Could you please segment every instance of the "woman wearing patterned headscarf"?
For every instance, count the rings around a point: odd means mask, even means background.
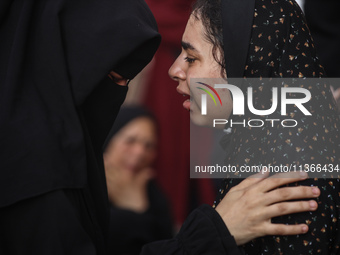
[[[182,104],[189,112],[193,122],[200,125],[209,125],[213,119],[228,119],[232,110],[232,100],[228,90],[218,90],[225,108],[220,111],[215,111],[206,117],[201,115],[201,94],[196,90],[191,89],[189,85],[190,78],[227,78],[229,83],[235,84],[246,94],[247,87],[252,87],[253,104],[255,109],[270,109],[273,87],[301,87],[309,90],[312,96],[310,101],[304,105],[313,116],[306,116],[296,107],[289,108],[287,114],[289,118],[300,120],[297,127],[285,128],[278,123],[268,126],[264,125],[260,128],[234,126],[222,141],[227,153],[226,164],[237,166],[281,165],[292,164],[298,166],[317,164],[325,165],[332,164],[335,168],[339,166],[339,142],[338,129],[339,123],[329,85],[321,80],[315,81],[311,86],[307,80],[298,78],[320,78],[325,76],[323,69],[318,60],[312,39],[300,8],[294,1],[287,0],[281,1],[264,0],[234,1],[230,0],[202,1],[198,0],[194,7],[191,23],[199,22],[203,23],[192,28],[198,30],[203,29],[205,42],[195,40],[195,33],[186,31],[183,37],[183,52],[169,71],[172,78],[179,82],[178,93],[191,97]],[[309,179],[303,182],[304,185],[321,187],[322,194],[318,202],[319,208],[316,212],[302,213],[274,218],[271,222],[287,224],[306,223],[310,230],[306,235],[280,237],[274,234],[246,244],[244,248],[247,254],[317,254],[315,253],[332,254],[338,252],[340,237],[338,232],[339,212],[339,179]],[[223,204],[222,198],[238,184],[240,180],[229,178],[224,181],[215,205],[217,212]],[[274,79],[269,83],[253,82],[252,78],[284,78],[279,82]],[[201,49],[206,42],[210,42],[210,58]],[[247,110],[242,117],[247,121],[256,118]],[[280,111],[275,111],[269,119],[282,119]],[[302,99],[294,93],[288,96],[296,101]],[[225,222],[230,230],[234,223],[226,218]],[[258,120],[263,121],[270,116],[255,116]],[[233,115],[233,121],[240,122],[240,117]],[[326,177],[339,177],[336,172]],[[246,177],[238,172],[236,177]],[[233,78],[246,78],[241,81]]]

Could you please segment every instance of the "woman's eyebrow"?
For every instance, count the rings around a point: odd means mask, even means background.
[[[189,49],[197,52],[198,54],[199,52],[193,45],[188,42],[182,41],[181,44],[183,49],[185,50]]]

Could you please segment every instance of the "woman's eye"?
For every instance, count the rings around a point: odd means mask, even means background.
[[[132,138],[126,138],[124,141],[125,146],[131,146],[135,144],[136,143],[136,139]]]
[[[192,58],[187,57],[186,56],[185,61],[189,63],[190,64],[195,62],[193,61],[197,60]]]
[[[108,75],[108,77],[112,80],[117,84],[123,86],[127,86],[129,84],[130,80],[125,78],[118,74],[113,71],[111,71]]]

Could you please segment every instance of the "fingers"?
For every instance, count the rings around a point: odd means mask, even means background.
[[[266,192],[284,185],[287,184],[295,182],[304,180],[308,178],[308,176],[306,172],[289,172],[287,173],[282,173],[276,174],[266,179],[259,184],[259,188],[261,191]]]
[[[266,211],[264,216],[267,218],[271,218],[296,213],[310,211],[314,211],[317,209],[318,205],[316,201],[312,200],[308,201],[304,201],[288,202],[284,202],[271,205],[267,207]]]
[[[340,89],[338,89],[333,93],[335,94],[333,94],[336,101],[338,101],[340,98]]]
[[[269,192],[265,194],[265,200],[267,205],[289,200],[293,200],[311,198],[315,198],[319,196],[320,195],[320,191],[317,187],[303,186],[299,186],[295,187],[288,187],[276,189]]]
[[[335,100],[339,100],[340,98],[340,88],[334,89],[332,86],[331,88],[332,92],[335,99]]]
[[[265,235],[297,235],[306,233],[308,230],[308,226],[305,224],[292,225],[276,224],[271,224],[271,222],[267,228],[266,226],[266,231]]]
[[[253,185],[262,181],[269,176],[269,171],[266,171],[266,170],[265,166],[264,168],[261,172],[250,176],[241,182],[241,183],[234,187],[234,190],[243,189],[245,189]]]

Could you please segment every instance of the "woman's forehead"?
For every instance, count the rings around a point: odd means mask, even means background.
[[[182,39],[182,46],[186,51],[186,49],[195,50],[201,53],[208,47],[210,48],[212,46],[211,43],[206,40],[204,34],[204,28],[203,24],[201,20],[196,18],[194,15],[191,15],[189,19],[185,30]]]

